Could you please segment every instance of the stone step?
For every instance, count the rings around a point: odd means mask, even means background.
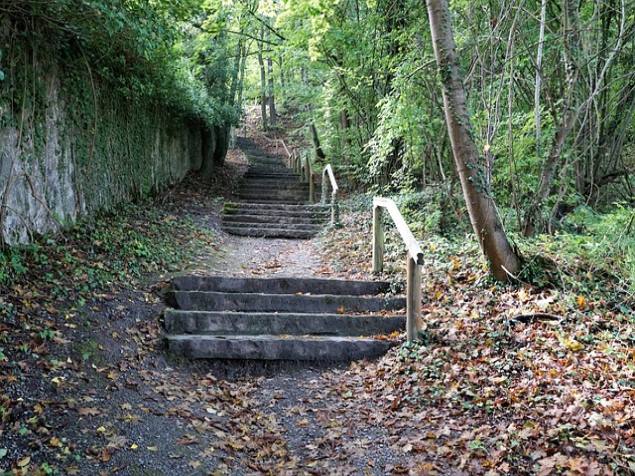
[[[279,180],[296,181],[300,181],[301,179],[300,175],[292,172],[278,173],[263,173],[259,174],[247,172],[243,177],[243,179],[266,179]]]
[[[302,222],[307,221],[314,223],[325,223],[329,218],[329,214],[325,213],[317,213],[297,211],[281,211],[273,218],[279,218],[278,222],[282,224],[296,219],[302,221]],[[253,210],[230,210],[223,213],[223,218],[228,218],[227,223],[234,221],[244,221],[240,218],[243,216],[253,216],[258,218],[252,221],[256,222],[260,221],[265,222],[270,218],[275,211],[261,210],[255,209]]]
[[[285,230],[296,231],[306,231],[315,234],[323,228],[320,224],[288,224],[251,222],[233,222],[225,224],[232,228],[246,228],[262,230],[277,229],[284,228]]]
[[[302,203],[308,202],[308,192],[280,191],[269,191],[265,192],[240,192],[236,195],[238,199],[248,201],[253,201],[268,202],[273,200],[278,201],[277,200]]]
[[[237,198],[244,203],[252,203],[256,202],[260,204],[269,204],[292,205],[309,205],[308,197],[306,200],[293,199],[281,198],[276,198],[258,197],[260,198],[247,197],[243,198],[239,197]]]
[[[291,205],[292,206],[297,206],[298,204],[252,203],[254,202],[234,202],[238,205],[245,205],[247,206],[235,207],[228,207],[223,209],[223,213],[227,215],[238,214],[269,215],[278,215],[292,217],[311,217],[322,218],[330,216],[330,210],[323,210],[311,209],[312,204],[302,204],[308,208],[306,209],[299,208],[297,209],[271,208],[265,208],[261,206],[269,206],[273,207],[278,205],[283,206]],[[250,207],[250,205],[259,205],[259,208],[254,207]]]
[[[184,291],[205,291],[255,293],[266,292],[270,294],[290,294],[303,293],[325,295],[339,295],[358,296],[384,294],[390,290],[390,283],[386,281],[369,281],[317,278],[276,277],[272,278],[252,278],[217,276],[206,276],[186,275],[173,278],[171,284],[175,290]]]
[[[330,208],[328,205],[314,204],[269,204],[257,203],[235,202],[225,202],[224,207],[225,210],[233,210],[237,211],[242,210],[263,210],[272,211],[276,213],[286,211],[295,212],[324,213],[330,213]]]
[[[319,336],[279,336],[275,335],[241,336],[178,335],[177,335],[167,335],[167,339],[169,351],[178,355],[194,359],[286,360],[301,361],[344,361],[379,357],[398,342],[387,340],[383,340],[361,337]]]
[[[291,192],[302,193],[308,195],[309,193],[309,188],[307,184],[290,185],[280,184],[268,186],[264,185],[251,186],[248,184],[241,184],[237,189],[238,192],[243,193],[258,193],[283,192]],[[319,191],[315,190],[315,194],[317,195]]]
[[[275,215],[267,214],[253,214],[251,212],[228,214],[223,214],[223,222],[227,224],[234,223],[267,223],[284,225],[291,224],[323,224],[327,218],[326,216],[311,216],[313,215],[301,216]]]
[[[247,228],[233,227],[226,225],[222,227],[225,232],[233,235],[246,237],[267,238],[294,239],[312,239],[316,234],[315,232],[296,230],[291,230],[283,228],[274,228],[270,229],[264,228]]]
[[[268,190],[279,188],[293,190],[297,189],[302,190],[308,190],[310,184],[306,183],[293,181],[287,181],[267,180],[263,181],[250,179],[252,180],[242,181],[239,186],[245,189]]]
[[[281,163],[277,164],[252,164],[254,163],[248,165],[248,172],[251,173],[261,172],[268,173],[266,172],[281,173],[286,173],[291,174],[295,173],[293,169],[288,167],[284,164]]]
[[[187,311],[167,309],[164,314],[165,329],[170,334],[229,335],[257,335],[262,334],[285,335],[327,335],[350,336],[369,336],[399,332],[405,329],[405,316],[392,316],[388,317],[367,315],[359,315],[280,313],[217,312],[197,311]]]
[[[248,190],[242,191],[238,191],[236,195],[242,200],[254,199],[254,201],[258,201],[262,198],[266,198],[268,200],[272,199],[297,200],[301,202],[307,200],[309,195],[308,190],[304,191],[296,190],[272,190],[254,191]]]
[[[308,313],[370,313],[385,310],[396,310],[405,308],[405,297],[382,297],[348,296],[327,294],[323,295],[282,294],[229,293],[206,291],[172,291],[167,293],[166,297],[172,308],[184,310],[219,311],[289,312]]]
[[[271,165],[288,168],[288,163],[283,160],[278,158],[258,157],[247,157],[249,165],[264,165],[266,166]]]

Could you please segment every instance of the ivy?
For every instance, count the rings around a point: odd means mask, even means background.
[[[37,0],[10,0],[2,10],[8,17],[11,31],[7,38],[13,35],[22,36],[35,44],[40,43],[55,49],[73,72],[89,69],[94,78],[109,84],[114,91],[131,101],[148,101],[169,107],[177,113],[202,120],[211,125],[227,122],[236,117],[236,113],[222,102],[226,84],[210,82],[210,76],[222,75],[222,71],[207,70],[197,63],[199,59],[184,53],[197,38],[190,25],[193,19],[207,14],[199,2],[189,0],[176,2],[164,0],[150,2],[129,0],[55,0],[44,2]],[[0,52],[0,81],[5,76]]]

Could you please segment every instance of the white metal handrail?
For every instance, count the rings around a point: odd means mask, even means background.
[[[407,321],[406,326],[408,342],[411,342],[417,338],[421,328],[421,280],[423,260],[423,252],[393,200],[381,197],[375,197],[373,201],[373,262],[372,271],[377,274],[383,270],[383,266],[385,247],[385,239],[383,225],[383,210],[388,211],[407,249]]]
[[[326,205],[326,199],[329,183],[331,188],[331,225],[336,225],[339,221],[339,205],[337,201],[337,195],[339,188],[337,184],[331,164],[327,164],[323,170],[322,175],[322,186],[321,203]],[[328,176],[328,181],[326,180]]]

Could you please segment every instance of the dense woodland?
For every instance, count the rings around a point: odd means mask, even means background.
[[[0,0],[0,474],[88,474],[95,469],[125,474],[631,474],[635,472],[634,358],[635,326],[635,0]],[[162,282],[170,273],[232,253],[215,220],[244,170],[236,140],[246,136],[286,160],[285,149],[312,162],[317,189],[324,165],[331,164],[342,190],[341,222],[300,250],[248,246],[236,267],[264,277],[288,264],[280,250],[339,277],[371,276],[371,209],[374,196],[392,197],[424,250],[422,329],[415,343],[400,343],[381,359],[317,374],[297,372],[289,381],[217,376],[208,368],[165,359],[160,324]],[[403,243],[388,232],[384,278],[403,290]],[[298,400],[282,414],[278,384]],[[15,243],[1,233],[12,226],[26,229]],[[177,171],[170,169],[171,155],[191,155]],[[65,199],[73,214],[56,205]],[[46,131],[59,124],[59,136]]]
[[[69,59],[68,73],[88,67],[94,80],[111,84],[131,100],[164,104],[180,114],[201,119],[211,125],[239,125],[243,104],[260,103],[263,130],[276,130],[279,115],[292,115],[313,147],[309,153],[317,164],[330,162],[354,190],[407,195],[424,209],[431,200],[438,206],[417,217],[419,228],[447,234],[462,233],[468,221],[444,115],[443,88],[454,74],[465,93],[465,123],[472,146],[463,171],[468,171],[470,188],[487,203],[485,214],[512,235],[529,237],[544,233],[614,233],[612,240],[623,253],[618,265],[628,279],[632,279],[633,138],[635,31],[632,5],[629,1],[535,2],[452,2],[450,11],[446,2],[373,1],[195,2],[83,2],[4,2],[1,10],[9,31],[0,66],[5,87],[13,88],[29,80],[10,71],[36,51],[38,42],[52,43]],[[455,65],[437,65],[427,13],[443,8],[441,29],[456,43]],[[26,35],[35,49],[15,54],[10,43]],[[508,272],[520,273],[520,264],[515,258]],[[19,97],[13,97],[13,114],[19,109]],[[506,254],[519,253],[506,245]]]

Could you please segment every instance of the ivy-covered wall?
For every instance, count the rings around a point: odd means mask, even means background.
[[[149,193],[180,180],[189,170],[201,168],[203,157],[219,155],[209,147],[216,148],[218,143],[213,132],[199,121],[182,115],[162,105],[132,98],[130,94],[99,79],[82,57],[76,54],[68,58],[33,42],[11,39],[9,50],[2,48],[10,42],[0,34],[0,50],[3,75],[0,86],[0,241],[11,244],[28,242],[32,236],[56,230],[72,222],[80,215],[93,212]]]

